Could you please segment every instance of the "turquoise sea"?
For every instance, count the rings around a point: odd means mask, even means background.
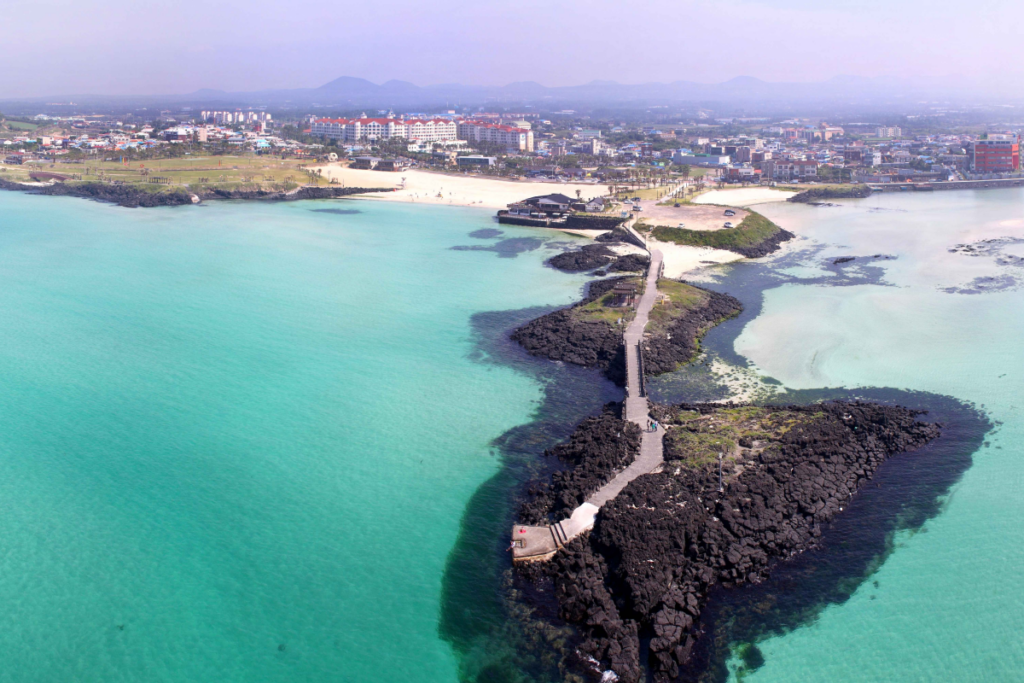
[[[760,667],[744,666],[737,655],[731,662],[733,677],[749,681],[1018,681],[1024,668],[1024,414],[1024,247],[1024,191],[1014,189],[971,192],[885,194],[825,207],[773,204],[756,208],[800,237],[774,259],[775,274],[765,281],[762,309],[735,338],[734,351],[751,362],[753,370],[792,389],[883,387],[945,395],[976,404],[995,426],[973,457],[973,464],[941,500],[937,515],[920,526],[894,534],[884,561],[857,585],[848,599],[825,606],[804,624],[756,643],[764,662]],[[852,256],[854,261],[836,265],[834,259]]]
[[[502,464],[493,439],[531,419],[544,397],[544,385],[535,377],[481,357],[474,314],[568,303],[576,299],[584,280],[540,266],[552,252],[539,245],[553,234],[513,228],[500,239],[477,239],[467,233],[493,227],[489,211],[357,201],[273,204],[213,203],[204,206],[134,210],[80,200],[1,193],[0,198],[0,624],[0,681],[452,681],[458,679],[456,654],[439,632],[443,575],[469,500]]]
[[[1,192],[0,205],[0,681],[451,681],[545,670],[516,664],[521,634],[507,631],[500,597],[510,490],[530,475],[537,453],[618,392],[594,373],[528,359],[504,339],[509,326],[577,298],[585,279],[541,267],[562,234],[502,226],[502,236],[477,232],[494,228],[488,211],[373,202],[217,203],[194,207],[131,210],[85,201]],[[888,550],[836,600],[811,583],[786,588],[821,603],[799,620],[756,639],[762,663],[730,658],[731,678],[753,681],[1014,681],[1024,667],[1024,495],[1024,378],[1020,347],[1024,317],[1024,191],[995,191],[873,196],[834,207],[764,204],[757,209],[799,236],[776,257],[723,269],[714,287],[756,287],[750,315],[709,334],[707,346],[751,376],[769,377],[786,391],[886,387],[973,402],[996,427],[928,519],[890,537]]]

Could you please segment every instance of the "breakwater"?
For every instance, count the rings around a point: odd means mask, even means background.
[[[1024,178],[1009,178],[1006,179],[966,180],[923,183],[888,183],[870,184],[869,186],[873,192],[916,191],[937,191],[960,190],[990,189],[1024,187]]]

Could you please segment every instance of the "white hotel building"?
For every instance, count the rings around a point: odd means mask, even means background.
[[[489,142],[503,145],[510,151],[534,152],[533,130],[479,121],[465,120],[458,123],[457,131],[459,139],[474,142]]]
[[[338,140],[355,142],[362,140],[385,140],[393,138],[401,138],[428,142],[452,140],[457,140],[457,127],[455,122],[447,119],[411,119],[407,120],[388,118],[360,118],[356,119],[318,119],[311,124],[311,134]]]

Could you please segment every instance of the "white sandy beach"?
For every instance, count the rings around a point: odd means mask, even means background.
[[[608,194],[608,186],[600,183],[561,183],[505,180],[479,176],[450,175],[414,169],[401,172],[386,172],[367,170],[354,170],[338,164],[328,164],[314,168],[321,169],[324,177],[336,179],[345,186],[372,188],[380,187],[399,188],[395,192],[367,194],[366,198],[378,200],[408,202],[442,205],[475,206],[493,209],[506,208],[508,204],[538,195],[560,193],[575,198],[578,189],[583,200]]]
[[[774,189],[763,187],[714,190],[700,195],[692,201],[697,204],[715,204],[727,206],[743,207],[763,203],[784,201],[795,193],[790,191]]]
[[[531,181],[514,181],[475,176],[449,175],[414,169],[396,173],[349,169],[339,164],[319,166],[324,176],[335,179],[349,187],[400,187],[394,192],[366,194],[366,199],[460,206],[474,206],[491,209],[505,208],[509,204],[532,196],[558,192],[574,198],[577,188],[584,199],[607,194],[607,186],[600,184],[551,183]],[[665,276],[674,279],[683,278],[707,265],[732,262],[744,258],[730,251],[665,243],[651,238],[648,245],[664,253]],[[733,190],[715,190],[700,196],[695,202],[739,206],[770,201],[784,201],[791,193],[763,188],[744,188]],[[718,229],[722,218],[717,210],[706,218],[696,207],[690,206],[685,218],[687,226],[696,229]],[[566,232],[592,239],[603,230],[562,230]],[[642,250],[623,246],[615,249],[621,253]],[[655,202],[649,202],[652,214]]]
[[[741,255],[729,251],[704,247],[685,246],[669,242],[662,242],[650,237],[647,244],[650,248],[662,251],[664,258],[664,276],[671,279],[686,279],[686,275],[709,265],[732,262],[742,259]]]

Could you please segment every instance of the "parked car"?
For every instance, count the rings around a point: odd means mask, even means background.
[[[735,226],[730,222],[725,222],[724,225],[725,228],[732,228]]]

